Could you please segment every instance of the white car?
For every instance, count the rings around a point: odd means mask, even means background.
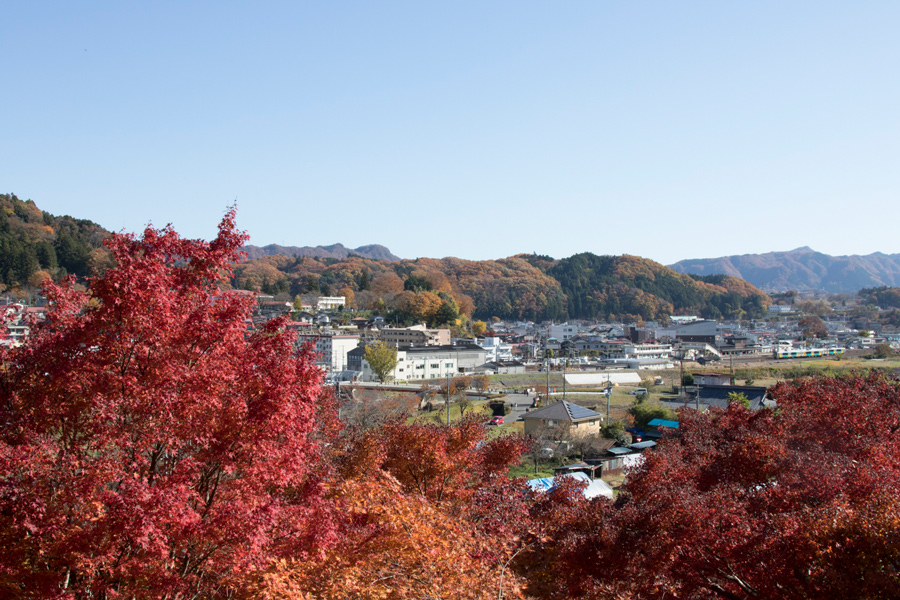
[[[647,388],[636,388],[629,393],[632,395],[637,395],[644,394],[648,393],[648,392]]]

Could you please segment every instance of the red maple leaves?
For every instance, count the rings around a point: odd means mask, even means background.
[[[884,376],[806,379],[772,388],[779,409],[751,412],[738,403],[705,415],[682,411],[678,437],[668,437],[631,477],[616,503],[585,500],[564,482],[552,493],[538,498],[505,472],[528,448],[521,436],[486,439],[482,419],[465,419],[449,427],[393,421],[364,431],[342,430],[310,358],[277,319],[252,332],[246,325],[251,307],[245,298],[218,290],[245,242],[230,211],[213,243],[180,239],[171,229],[109,239],[116,265],[90,282],[90,294],[77,291],[71,280],[46,289],[53,309],[23,347],[2,350],[0,375],[0,597],[23,598],[426,598],[548,597],[571,598],[893,597],[900,586],[900,394],[897,382]]]
[[[309,521],[317,511],[316,475],[308,466],[318,462],[319,445],[314,440],[318,376],[307,356],[294,350],[293,340],[276,321],[251,334],[246,327],[248,300],[216,290],[246,238],[234,229],[233,213],[227,214],[213,243],[180,239],[172,230],[146,230],[141,240],[124,234],[109,240],[117,265],[90,283],[91,297],[75,291],[70,281],[46,290],[54,310],[25,346],[3,355],[0,466],[2,473],[0,531],[5,547],[16,551],[0,553],[0,591],[34,597],[142,597],[215,596],[215,590],[231,587],[236,577],[282,553],[302,551],[311,538],[328,538],[328,520]]]
[[[646,598],[679,597],[702,598],[786,597],[809,598],[893,598],[900,583],[900,482],[897,466],[900,462],[900,394],[897,382],[878,375],[837,378],[816,378],[780,384],[772,390],[779,409],[753,412],[734,402],[727,410],[712,410],[709,415],[682,410],[678,437],[668,439],[633,473],[615,506],[579,513],[554,532],[562,595],[595,597],[613,594]]]

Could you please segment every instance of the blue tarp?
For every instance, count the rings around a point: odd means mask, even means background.
[[[597,479],[592,480],[587,474],[579,472],[561,475],[560,477],[571,477],[589,484],[583,490],[583,495],[587,498],[591,498],[602,495],[610,499],[613,499],[613,492],[611,487],[604,481]],[[546,492],[552,490],[554,486],[554,478],[540,478],[529,480],[526,484],[533,490],[539,492]]]

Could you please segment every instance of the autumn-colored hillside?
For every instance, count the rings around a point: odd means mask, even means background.
[[[402,260],[378,260],[353,254],[340,258],[332,256],[291,256],[276,253],[245,261],[235,269],[231,284],[235,287],[291,296],[306,294],[346,296],[350,307],[378,310],[400,320],[452,324],[461,318],[504,318],[560,321],[572,318],[659,319],[673,314],[690,313],[712,318],[760,316],[769,298],[747,282],[723,275],[699,276],[680,274],[660,264],[635,256],[599,256],[586,252],[559,260],[547,256],[519,255],[497,260],[474,261],[455,258]],[[27,295],[48,276],[57,280],[69,273],[85,278],[95,268],[109,266],[110,256],[101,243],[110,233],[92,222],[67,216],[57,217],[39,209],[32,200],[22,201],[14,195],[0,195],[0,287]],[[370,246],[376,256],[394,256],[381,247]],[[338,244],[323,249],[331,251],[348,250]]]
[[[46,277],[58,279],[68,274],[84,277],[88,275],[93,268],[108,264],[109,254],[102,246],[102,242],[110,233],[93,222],[65,216],[58,217],[41,210],[30,200],[24,201],[11,194],[0,194],[0,290],[24,293],[39,286]]]
[[[658,263],[635,256],[601,256],[583,253],[559,261],[546,256],[520,255],[498,260],[474,261],[455,258],[403,260],[396,262],[377,261],[353,256],[343,260],[302,257],[270,256],[245,262],[236,269],[233,286],[248,289],[258,289],[269,293],[343,295],[355,308],[394,311],[404,317],[432,322],[441,303],[456,304],[460,314],[485,319],[492,317],[539,320],[547,319],[592,318],[661,319],[673,314],[692,313],[712,318],[760,316],[769,300],[764,293],[744,281],[728,276],[697,277],[678,273]]]

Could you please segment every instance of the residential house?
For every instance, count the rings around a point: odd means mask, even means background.
[[[524,430],[526,434],[547,430],[558,429],[574,435],[597,435],[604,416],[597,412],[566,401],[560,401],[550,405],[527,413],[522,417],[524,424]]]

